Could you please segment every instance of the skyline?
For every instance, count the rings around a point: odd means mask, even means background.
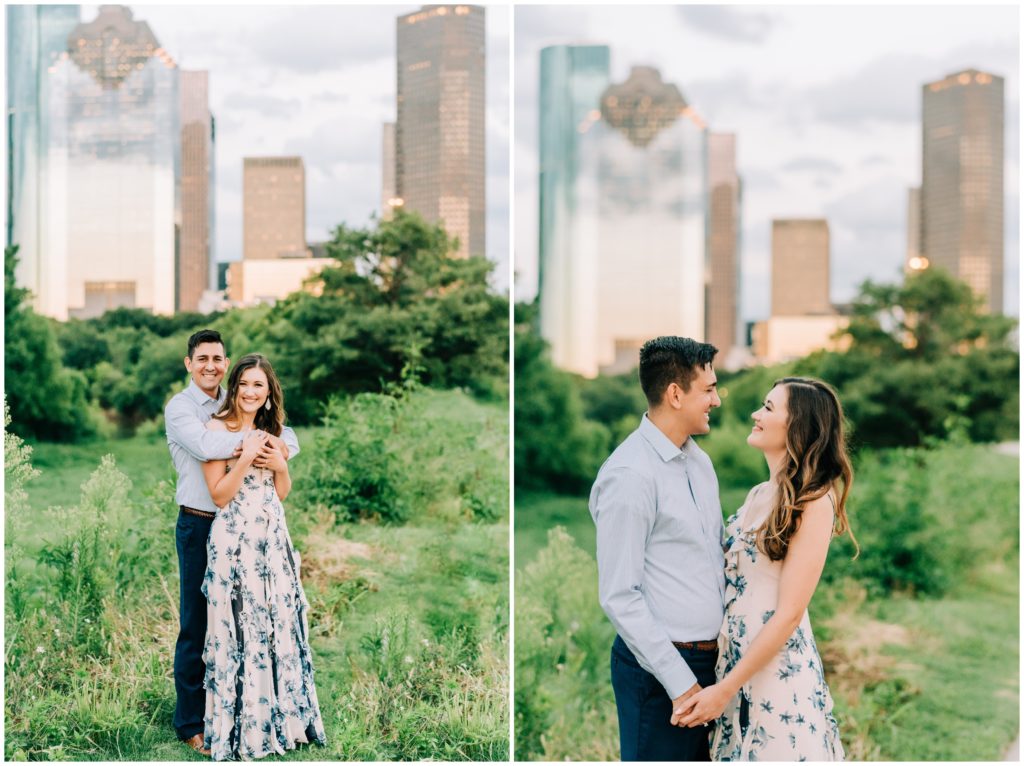
[[[421,4],[387,6],[179,6],[129,5],[136,20],[145,21],[181,69],[202,69],[210,72],[210,109],[216,121],[216,218],[214,256],[219,263],[242,259],[242,157],[301,156],[306,166],[306,242],[326,241],[335,225],[366,226],[373,212],[379,213],[382,176],[381,125],[396,118],[396,18],[419,9]],[[509,51],[507,6],[487,6],[486,137],[487,256],[497,264],[491,282],[500,292],[509,288]],[[95,18],[99,5],[81,5],[82,20]],[[229,28],[236,31],[228,38],[221,30]]]
[[[539,50],[547,45],[592,43],[612,46],[612,81],[624,81],[633,65],[657,66],[666,80],[675,82],[712,131],[737,135],[738,172],[743,186],[741,249],[741,315],[745,322],[769,316],[771,219],[827,217],[833,233],[831,299],[838,303],[850,300],[863,278],[892,282],[901,279],[906,247],[907,188],[921,184],[920,87],[926,82],[972,66],[1006,78],[1006,220],[1005,225],[1006,313],[1018,314],[1019,244],[1019,93],[1017,9],[1012,7],[798,8],[722,6],[654,6],[637,9],[614,7],[521,6],[516,9],[515,52],[515,203],[516,300],[531,299],[537,290],[537,101]]]

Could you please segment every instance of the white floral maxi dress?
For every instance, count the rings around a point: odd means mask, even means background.
[[[206,667],[205,745],[214,760],[260,758],[271,753],[281,754],[301,743],[326,741],[314,683],[314,671],[308,638],[307,603],[299,577],[299,558],[292,545],[284,517],[284,509],[276,493],[272,470],[250,468],[237,495],[215,515],[207,545],[208,565],[202,589],[208,601],[208,622],[203,657]]]
[[[777,656],[751,678],[729,704],[717,722],[711,746],[712,761],[842,761],[844,756],[837,723],[833,715],[833,703],[825,678],[806,609],[799,625]],[[755,532],[769,509],[748,520],[751,511],[767,504],[751,502],[761,493],[760,487],[726,523],[725,561],[726,593],[725,619],[719,638],[719,657],[715,673],[720,679],[735,666],[763,626],[773,615],[777,603],[782,561],[772,561],[755,546]]]

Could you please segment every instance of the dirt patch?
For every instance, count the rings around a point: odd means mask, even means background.
[[[858,611],[866,596],[862,588],[848,593],[844,607],[829,620],[828,625],[833,638],[821,649],[827,680],[852,705],[856,705],[864,688],[876,685],[891,677],[894,670],[905,676],[913,677],[915,668],[912,663],[897,661],[882,651],[885,646],[909,646],[914,638],[905,626],[863,617]]]
[[[370,545],[327,535],[323,530],[315,530],[306,537],[302,559],[302,574],[305,581],[324,587],[351,579],[356,575],[360,568],[354,560],[372,560],[376,552]]]

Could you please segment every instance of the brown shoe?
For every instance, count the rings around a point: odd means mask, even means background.
[[[186,745],[200,754],[209,757],[212,752],[208,749],[204,748],[204,734],[197,734],[184,741]]]

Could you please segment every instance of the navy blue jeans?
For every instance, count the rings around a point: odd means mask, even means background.
[[[180,628],[175,648],[174,665],[174,679],[177,699],[173,723],[179,737],[184,740],[204,732],[205,692],[203,686],[205,667],[202,656],[207,624],[207,603],[201,589],[207,566],[207,544],[212,520],[185,513],[180,510],[176,528],[176,545],[179,567],[179,604]]]
[[[672,712],[672,700],[656,677],[644,670],[621,638],[617,636],[611,651],[611,673],[619,723],[621,761],[710,761],[709,740],[713,725],[706,727],[681,728],[670,724]],[[704,688],[715,683],[715,666],[718,652],[678,649],[680,654],[697,677],[697,682]]]

